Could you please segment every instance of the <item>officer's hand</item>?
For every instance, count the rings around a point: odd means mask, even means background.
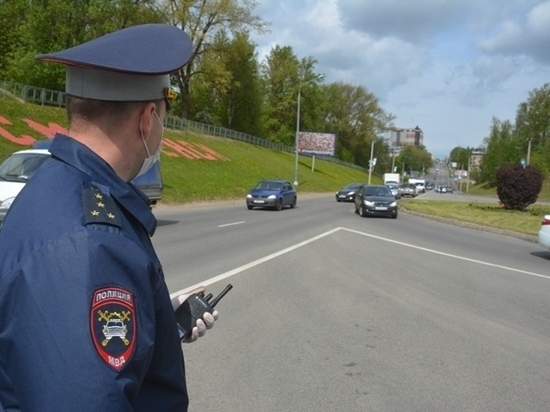
[[[218,319],[219,315],[218,311],[214,310],[213,314],[207,313],[204,314],[202,319],[198,319],[194,328],[193,326],[191,333],[183,342],[187,343],[191,343],[196,341],[200,337],[204,336],[207,329],[211,329],[214,325],[215,321]],[[197,288],[183,293],[172,298],[171,301],[174,311],[193,294],[205,293],[205,288],[201,286]]]
[[[211,329],[214,325],[215,321],[218,319],[219,315],[218,311],[214,310],[212,314],[208,313],[209,312],[205,312],[202,319],[197,319],[196,324],[193,328],[191,333],[183,342],[187,343],[191,343],[196,341],[200,337],[204,336],[207,329]]]

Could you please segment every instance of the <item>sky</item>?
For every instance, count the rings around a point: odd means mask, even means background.
[[[257,46],[258,57],[262,62],[274,46],[290,46],[299,59],[311,56],[318,61],[314,71],[324,75],[323,83],[341,82],[364,87],[378,98],[380,107],[395,117],[394,126],[401,128],[421,128],[424,134],[424,145],[433,156],[446,157],[454,147],[480,147],[489,135],[493,117],[514,123],[518,105],[527,100],[530,92],[550,81],[550,1],[532,0],[256,0],[257,5],[252,13],[270,24],[270,32],[262,35],[252,34],[252,40]]]

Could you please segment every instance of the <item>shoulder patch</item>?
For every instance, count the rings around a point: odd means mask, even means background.
[[[84,188],[82,194],[85,220],[85,224],[96,223],[102,223],[112,225],[121,228],[122,226],[120,216],[120,211],[112,197],[103,193],[96,188]]]
[[[132,293],[120,287],[105,287],[93,292],[90,314],[90,328],[94,346],[101,359],[111,368],[118,372],[123,369],[132,358],[136,345],[137,327],[134,297]]]

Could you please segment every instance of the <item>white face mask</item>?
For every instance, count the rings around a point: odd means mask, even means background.
[[[141,167],[134,179],[148,172],[159,159],[162,148],[162,142],[164,130],[164,127],[158,116],[156,112],[153,112],[161,126],[162,130],[161,138],[159,142],[158,146],[154,154],[152,156],[150,153],[144,138],[142,129],[140,124],[140,129],[143,143],[147,154],[147,157],[144,159]]]

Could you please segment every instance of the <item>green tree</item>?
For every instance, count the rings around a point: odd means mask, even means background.
[[[527,101],[519,104],[516,114],[516,128],[515,132],[519,140],[523,142],[522,147],[523,152],[529,157],[529,164],[537,167],[542,172],[546,174],[550,164],[550,154],[547,149],[549,141],[548,136],[550,129],[550,84],[546,83],[540,88],[536,88],[530,92]]]
[[[504,164],[519,163],[522,156],[522,148],[523,142],[515,135],[513,126],[508,120],[502,121],[496,118],[493,118],[489,137],[485,139],[486,149],[481,168],[481,172],[479,176],[480,182],[485,183],[490,187],[496,187],[496,171]]]
[[[294,53],[291,47],[287,46],[283,47],[275,46],[261,65],[261,73],[265,87],[266,94],[265,97],[264,124],[267,139],[291,145],[294,145],[295,131],[297,108],[297,99],[299,79],[300,65],[299,59]],[[306,88],[311,86],[308,82],[301,90],[303,95],[307,95]]]
[[[409,175],[413,171],[425,172],[429,170],[433,165],[432,155],[428,152],[424,146],[404,146],[401,150],[398,159],[403,171]]]
[[[19,36],[19,30],[25,23],[26,19],[25,17],[30,8],[30,6],[27,0],[9,0],[11,1],[2,0],[0,3],[0,57],[0,74],[1,78],[7,79],[8,77],[6,72],[9,66],[9,59],[18,47],[20,47]]]
[[[449,157],[449,162],[455,162],[463,169],[467,169],[472,153],[474,149],[469,147],[465,148],[461,147],[456,147],[451,150]]]
[[[250,41],[247,33],[240,33],[233,40],[227,53],[224,57],[227,69],[232,75],[226,92],[221,99],[221,111],[220,116],[224,125],[229,128],[254,135],[263,135],[261,124],[262,98],[261,94],[259,72],[259,66],[254,45]]]
[[[180,93],[180,102],[179,106],[182,118],[188,118],[191,101],[191,81],[206,65],[200,60],[207,59],[206,53],[215,43],[216,35],[222,31],[227,31],[234,36],[240,33],[255,31],[261,33],[267,31],[268,25],[252,13],[257,4],[254,0],[163,0],[166,21],[183,29],[190,37],[193,44],[193,52],[187,64],[173,76]],[[227,80],[227,68],[222,64],[211,67],[211,78],[215,69],[219,69],[218,74],[222,78],[221,83]]]
[[[390,127],[393,117],[385,112],[380,106],[377,97],[362,86],[354,86],[340,82],[336,82],[325,86],[322,90],[323,101],[322,108],[323,129],[337,134],[337,146],[336,151],[337,157],[343,160],[367,167],[370,157],[371,144],[374,140],[374,157],[380,160],[380,164],[377,160],[377,169],[386,170],[388,165],[381,161],[389,162],[389,147],[379,136]]]
[[[116,30],[140,23],[160,21],[160,17],[155,8],[156,0],[85,0],[81,1],[67,0],[32,0],[24,2],[17,0],[15,3],[5,2],[0,4],[0,15],[5,14],[14,16],[13,26],[6,36],[6,41],[18,40],[15,45],[2,45],[0,48],[8,50],[4,63],[3,73],[8,80],[63,91],[65,82],[65,70],[61,65],[36,63],[35,55],[69,48]],[[7,3],[14,7],[5,9]]]

